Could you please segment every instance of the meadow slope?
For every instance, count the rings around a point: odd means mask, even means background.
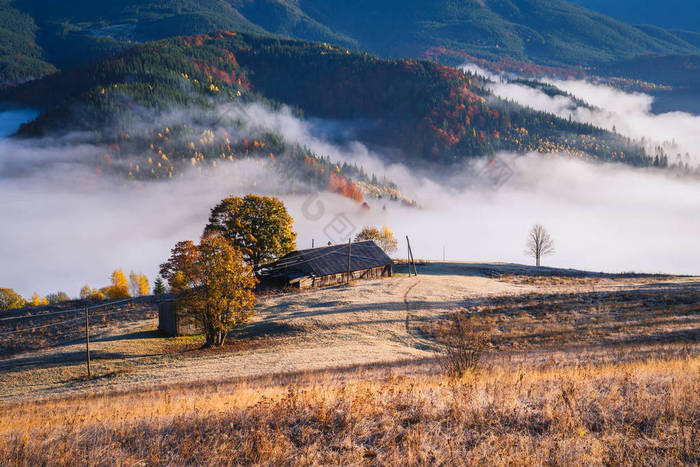
[[[553,270],[537,276],[531,268],[500,264],[436,263],[420,266],[418,278],[398,274],[393,278],[334,288],[262,298],[256,320],[236,332],[229,345],[218,351],[200,349],[201,337],[161,339],[152,319],[123,323],[93,337],[93,361],[98,377],[84,379],[83,345],[78,343],[18,354],[0,361],[0,464],[9,465],[82,463],[309,464],[345,463],[394,464],[471,464],[495,459],[497,464],[694,464],[700,459],[700,279],[687,277],[613,276]],[[467,313],[490,329],[490,342],[479,371],[457,381],[446,377],[439,366],[440,341],[433,329],[453,312]]]

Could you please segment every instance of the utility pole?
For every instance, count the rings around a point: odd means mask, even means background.
[[[406,264],[407,264],[408,275],[409,277],[411,276],[410,259],[410,244],[408,240],[408,236],[406,236],[407,242],[407,260]]]
[[[86,305],[85,310],[85,324],[86,346],[86,356],[87,370],[88,378],[92,377],[91,376],[91,365],[90,358],[89,335],[89,319],[88,308]]]
[[[314,247],[314,240],[312,237],[312,250]]]
[[[410,265],[413,264],[414,274],[416,277],[417,275],[417,271],[414,258],[413,256],[409,238],[406,236],[407,243],[408,249],[408,258],[409,262],[408,266],[409,272],[409,277],[410,275]]]
[[[445,246],[443,246],[443,262],[445,262]]]
[[[347,274],[346,283],[348,284],[350,283],[351,267],[351,245],[352,241],[353,240],[349,239],[348,246],[348,253]]]

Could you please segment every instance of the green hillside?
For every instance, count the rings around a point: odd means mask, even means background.
[[[490,96],[477,77],[453,68],[426,61],[384,59],[332,45],[225,32],[159,41],[137,46],[119,57],[99,63],[89,69],[66,71],[7,90],[0,95],[0,100],[12,100],[25,105],[42,106],[45,110],[35,121],[22,127],[20,136],[31,137],[77,130],[95,132],[99,143],[152,161],[162,149],[169,158],[159,166],[169,178],[183,164],[212,166],[219,158],[234,158],[255,151],[275,159],[281,152],[291,152],[275,135],[260,135],[263,146],[229,141],[194,134],[192,128],[156,128],[137,137],[132,130],[146,128],[174,109],[187,108],[188,118],[200,121],[199,128],[217,128],[217,106],[263,102],[272,108],[286,103],[306,115],[337,120],[360,120],[373,122],[356,136],[371,147],[397,149],[402,159],[439,166],[502,150],[551,152],[565,151],[585,157],[628,162],[639,165],[657,164],[635,143],[592,126],[537,112]],[[168,141],[167,147],[154,145],[153,136]],[[187,138],[208,141],[201,147]],[[298,152],[292,155],[299,159],[310,155]]]
[[[307,11],[323,19],[335,30],[342,31],[358,39],[365,48],[385,55],[417,55],[432,47],[443,47],[476,55],[497,57],[505,55],[546,64],[572,65],[589,64],[648,53],[664,54],[698,52],[695,47],[672,35],[663,38],[652,36],[632,26],[561,0],[464,0],[418,1],[388,0],[380,1],[360,0],[332,2],[317,0],[300,0],[300,5]]]
[[[223,29],[326,42],[356,50],[365,50],[383,57],[412,57],[466,55],[492,59],[502,57],[544,64],[575,67],[627,59],[648,54],[699,54],[699,40],[691,33],[670,31],[647,27],[635,27],[562,0],[421,0],[340,0],[332,2],[317,0],[137,0],[94,2],[83,0],[3,0],[0,4],[0,64],[0,83],[21,81],[48,73],[54,66],[62,69],[80,66],[119,54],[134,43],[182,35],[192,35]]]
[[[44,61],[44,51],[36,42],[36,33],[38,28],[32,17],[13,8],[11,0],[0,0],[0,85],[4,83],[21,81],[31,78],[43,76],[55,70],[54,66]]]

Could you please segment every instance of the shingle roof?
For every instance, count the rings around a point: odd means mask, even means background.
[[[348,264],[348,243],[323,247],[294,251],[273,263],[266,265],[257,272],[261,277],[285,277],[290,280],[302,277],[317,277],[347,272]],[[350,251],[350,271],[362,270],[394,264],[391,258],[378,246],[372,241],[364,241],[352,244]]]

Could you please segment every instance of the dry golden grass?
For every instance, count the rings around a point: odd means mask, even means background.
[[[615,275],[609,276],[601,274],[600,276],[553,275],[502,274],[492,274],[493,278],[503,282],[518,284],[534,285],[540,287],[550,286],[551,287],[569,287],[573,286],[582,287],[592,287],[624,285],[631,283],[640,284],[657,282],[661,280],[671,280],[676,278],[672,276],[663,276],[630,274],[626,275]]]
[[[507,295],[469,300],[460,312],[468,315],[483,327],[487,326],[493,328],[491,342],[496,348],[549,347],[559,348],[570,345],[629,345],[670,342],[691,344],[700,341],[700,286],[684,286],[680,287],[657,287],[644,289],[555,293],[536,293],[517,295]],[[439,317],[423,320],[418,325],[418,329],[427,336],[437,337],[444,320]]]
[[[564,367],[497,364],[472,377],[454,382],[438,374],[367,374],[339,380],[330,376],[303,375],[292,385],[263,381],[217,386],[186,385],[155,390],[77,397],[64,400],[5,406],[0,417],[0,465],[147,464],[342,464],[355,463],[416,465],[425,463],[448,465],[495,463],[501,465],[695,464],[700,460],[700,357],[689,355],[612,364],[573,365]]]
[[[675,284],[665,281],[616,289],[600,282],[572,282],[561,289],[551,283],[517,286],[479,276],[428,274],[416,278],[403,278],[268,299],[261,319],[236,333],[237,345],[220,351],[196,350],[198,338],[176,339],[155,353],[151,336],[101,343],[103,353],[127,354],[120,346],[149,345],[127,353],[145,357],[126,369],[133,373],[95,381],[66,384],[64,376],[42,384],[54,367],[18,369],[11,375],[0,375],[0,383],[20,378],[32,392],[0,405],[0,465],[183,465],[257,464],[484,465],[696,465],[700,464],[700,287],[697,280]],[[470,315],[480,329],[492,330],[478,369],[457,380],[444,375],[431,349],[440,349],[439,329],[453,312]],[[54,390],[37,395],[43,384]]]

